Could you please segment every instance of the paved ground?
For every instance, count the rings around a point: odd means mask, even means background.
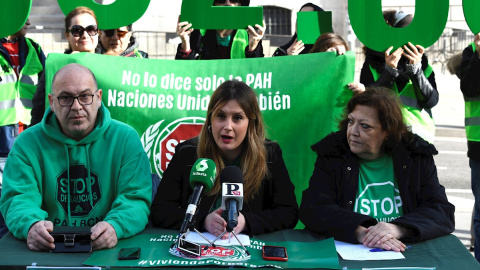
[[[470,170],[466,154],[467,148],[464,127],[464,101],[459,87],[460,83],[457,77],[447,73],[443,75],[440,71],[440,67],[434,67],[436,74],[436,78],[437,86],[440,96],[439,104],[433,109],[433,113],[437,128],[435,144],[439,151],[439,155],[435,157],[440,183],[446,187],[448,199],[456,206],[455,221],[456,219],[456,229],[454,233],[465,245],[466,247],[470,247],[470,234],[471,218],[474,202],[473,195],[470,188]]]

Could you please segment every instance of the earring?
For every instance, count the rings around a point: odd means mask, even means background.
[[[212,132],[211,126],[207,126],[209,127],[207,128],[209,132]]]

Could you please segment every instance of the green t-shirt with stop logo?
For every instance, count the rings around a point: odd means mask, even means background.
[[[402,202],[396,179],[394,175],[393,160],[392,156],[388,154],[384,154],[380,158],[373,160],[360,160],[359,181],[354,211],[358,213],[370,216],[374,218],[379,222],[389,222],[403,215]]]

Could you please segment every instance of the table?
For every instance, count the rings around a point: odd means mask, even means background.
[[[340,266],[350,269],[360,269],[363,267],[430,267],[434,266],[438,270],[465,269],[480,269],[480,265],[463,245],[458,238],[453,235],[449,235],[439,238],[415,244],[412,244],[412,249],[405,251],[403,255],[407,258],[403,260],[385,261],[345,261],[339,257]],[[26,265],[30,265],[34,262],[41,266],[83,266],[82,263],[91,255],[87,253],[69,254],[41,252],[29,251],[25,242],[14,238],[12,234],[10,233],[0,240],[0,269],[20,269],[24,270]],[[255,236],[256,239],[275,242],[284,241],[309,242],[322,240],[322,237],[305,230],[286,230],[268,234]],[[148,233],[163,233],[172,231],[155,228],[148,228],[141,234]],[[161,267],[156,269],[167,269]],[[152,269],[154,268],[141,268],[144,269]]]

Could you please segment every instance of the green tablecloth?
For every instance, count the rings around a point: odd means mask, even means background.
[[[465,269],[480,269],[480,265],[457,238],[453,234],[436,239],[416,244],[412,244],[413,248],[404,253],[406,259],[402,260],[384,261],[346,261],[339,258],[341,268],[346,266],[350,270],[365,267],[429,267],[434,266],[438,270]],[[28,251],[25,241],[16,240],[11,234],[7,234],[4,238],[0,240],[0,269],[20,269],[24,270],[26,265],[31,265],[34,261],[40,266],[84,266],[82,263],[89,258],[91,254],[66,254]],[[298,242],[310,242],[322,240],[322,238],[306,231],[298,230],[287,230],[269,234],[256,236],[255,238],[261,240],[269,242],[281,242],[285,241]],[[149,228],[141,234],[150,234],[155,233],[159,234],[173,231]],[[319,265],[318,268],[323,267]]]

